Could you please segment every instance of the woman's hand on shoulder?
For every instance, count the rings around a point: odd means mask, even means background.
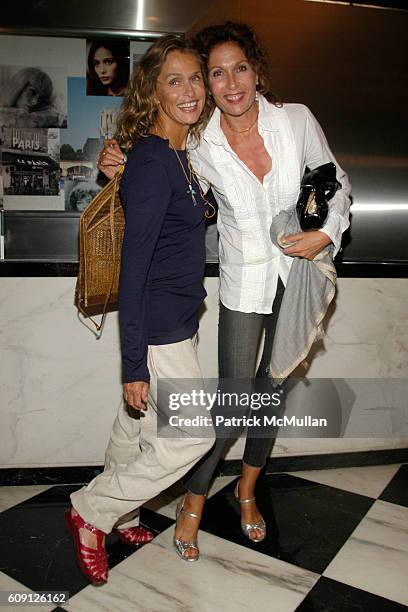
[[[136,381],[132,382],[123,384],[123,392],[124,398],[128,405],[133,408],[137,410],[143,411],[147,410],[148,392],[149,387],[149,383],[142,381]]]
[[[293,257],[298,257],[310,260],[313,260],[324,248],[330,244],[331,240],[329,236],[322,231],[317,230],[315,231],[301,232],[296,234],[284,236],[281,241],[283,243],[287,243],[291,245],[283,249],[283,254]]]
[[[114,139],[106,139],[104,142],[104,147],[99,156],[98,163],[98,169],[110,179],[114,177],[118,171],[120,166],[124,164],[124,156],[119,146],[118,142]]]

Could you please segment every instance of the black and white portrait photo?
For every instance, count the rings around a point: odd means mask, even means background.
[[[65,69],[61,68],[38,66],[18,66],[0,65],[0,125],[4,127],[25,128],[62,128],[67,127],[67,78]]]
[[[87,95],[108,96],[123,96],[129,79],[130,62],[129,53],[129,42],[121,40],[87,40]]]

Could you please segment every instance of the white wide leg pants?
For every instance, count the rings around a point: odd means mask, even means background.
[[[170,379],[202,379],[194,339],[188,339],[181,342],[167,345],[149,346],[148,353],[148,366],[151,377],[147,411],[140,415],[135,414],[136,419],[129,415],[127,406],[123,403],[114,422],[106,455],[105,470],[84,487],[71,495],[72,505],[84,520],[92,524],[106,533],[110,532],[114,526],[129,527],[138,523],[137,510],[144,503],[155,496],[178,480],[212,447],[215,437],[199,438],[188,437],[172,438],[157,438],[157,415],[161,412],[157,402],[157,382],[159,378]],[[202,411],[203,416],[208,415],[203,406]]]

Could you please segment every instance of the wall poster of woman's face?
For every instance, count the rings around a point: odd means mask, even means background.
[[[123,96],[129,79],[130,65],[129,42],[125,40],[105,39],[100,40],[87,40],[87,95],[108,96]]]
[[[18,66],[0,65],[0,123],[1,127],[26,128],[67,128],[67,76],[65,68],[38,66]]]

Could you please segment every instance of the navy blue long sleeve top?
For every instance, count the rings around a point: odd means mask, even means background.
[[[119,297],[119,312],[123,382],[144,381],[149,382],[150,378],[147,364],[147,346],[179,342],[192,336],[198,329],[198,310],[206,295],[202,282],[205,268],[204,219],[204,205],[197,183],[193,181],[196,203],[194,204],[187,181],[175,152],[169,146],[169,142],[153,134],[139,140],[129,154],[124,173],[120,185],[121,198],[125,213],[125,230],[122,249]],[[185,150],[177,152],[188,177],[189,172]]]

